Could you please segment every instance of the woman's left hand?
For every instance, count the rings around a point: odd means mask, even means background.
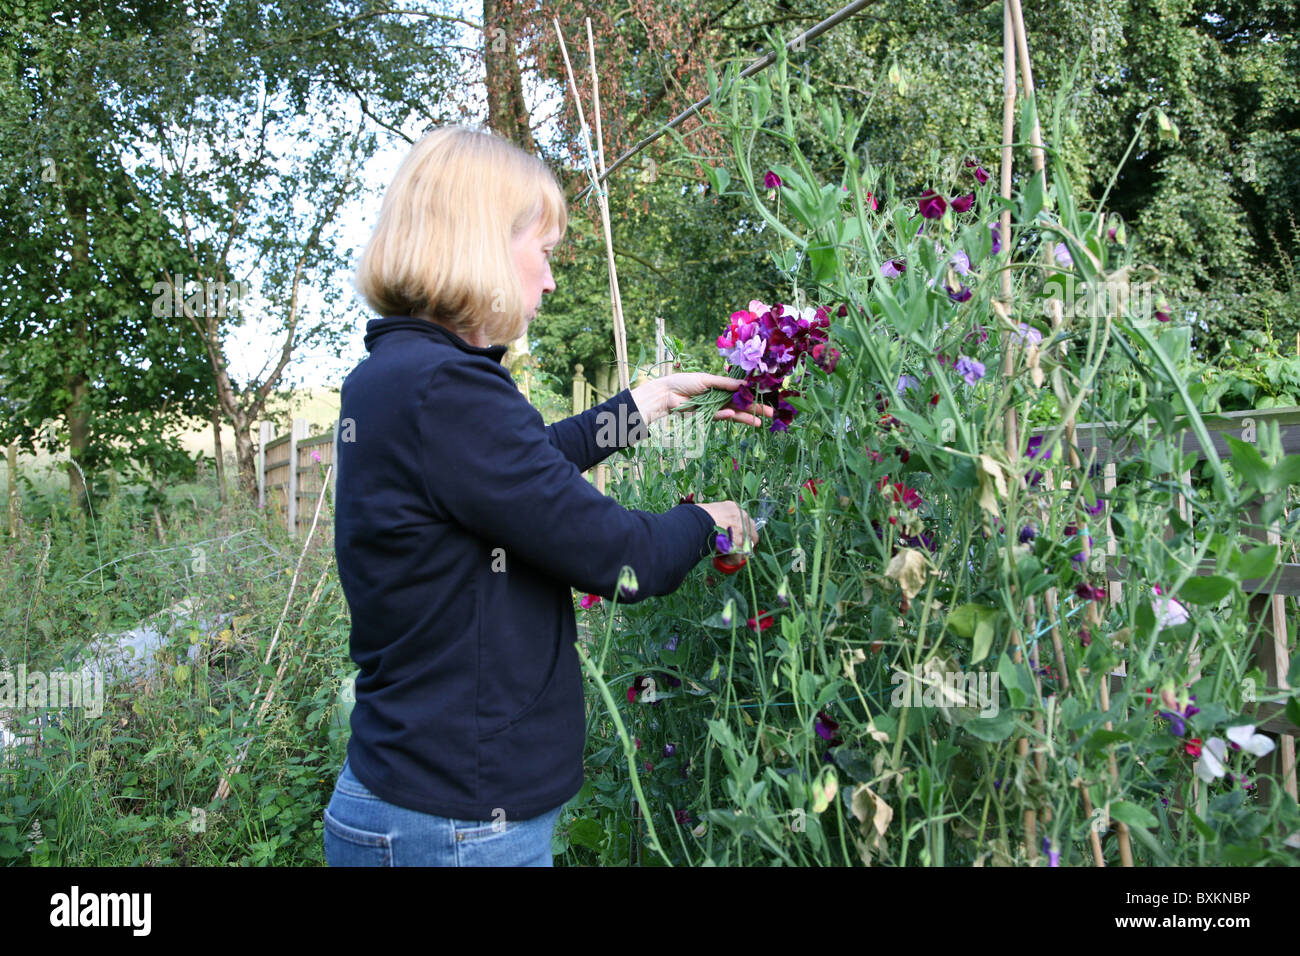
[[[742,383],[740,379],[705,373],[674,373],[648,382],[632,390],[632,396],[647,425],[665,416],[694,397],[702,394],[713,388],[735,391]],[[747,411],[739,411],[729,406],[719,409],[713,417],[717,420],[732,420],[753,426],[765,425],[763,418],[772,418],[775,410],[770,406],[756,403]]]

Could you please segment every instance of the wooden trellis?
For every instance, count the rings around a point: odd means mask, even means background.
[[[1245,580],[1241,586],[1250,597],[1251,624],[1265,623],[1254,649],[1254,661],[1263,673],[1267,686],[1288,690],[1287,673],[1293,649],[1288,640],[1286,598],[1300,596],[1300,565],[1293,554],[1280,553],[1277,570],[1266,578]],[[1205,423],[1213,447],[1207,450],[1192,431],[1179,432],[1182,457],[1194,452],[1200,462],[1212,455],[1223,461],[1231,458],[1226,436],[1253,443],[1268,425],[1277,425],[1283,454],[1300,454],[1300,406],[1274,409],[1239,411],[1206,417]],[[1272,793],[1268,775],[1279,775],[1293,800],[1298,797],[1295,740],[1300,728],[1287,719],[1282,704],[1256,703],[1254,720],[1261,731],[1278,736],[1278,748],[1261,761],[1260,798],[1267,801]],[[1075,447],[1085,460],[1092,452],[1103,466],[1103,492],[1110,501],[1117,486],[1117,461],[1143,456],[1142,436],[1130,433],[1116,442],[1110,436],[1120,429],[1113,423],[1079,424],[1075,431]],[[1108,593],[1112,601],[1120,600],[1128,562],[1118,555],[1108,511],[1106,516]],[[1247,510],[1249,541],[1278,545],[1282,541],[1276,524],[1266,529],[1259,522],[1259,505]],[[1182,520],[1192,524],[1192,511],[1182,494],[1175,497]],[[1216,575],[1216,562],[1207,560],[1195,570],[1198,575]],[[1191,487],[1190,471],[1179,475],[1182,487]],[[1199,652],[1191,657],[1194,680],[1198,675]],[[1274,494],[1287,494],[1285,487]]]

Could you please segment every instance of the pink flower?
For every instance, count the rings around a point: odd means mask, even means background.
[[[588,594],[580,599],[580,606],[584,609],[589,609],[596,604],[600,602],[601,599],[598,595]]]

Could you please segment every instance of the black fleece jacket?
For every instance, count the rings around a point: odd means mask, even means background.
[[[622,566],[633,568],[640,588],[625,604],[673,592],[696,563],[711,552],[713,520],[703,508],[686,503],[661,514],[627,508],[596,490],[581,474],[617,450],[608,436],[629,445],[644,428],[629,390],[579,415],[548,426],[518,390],[501,362],[506,346],[474,347],[441,325],[409,317],[386,317],[369,321],[364,341],[369,353],[342,384],[335,512],[335,546],[340,579],[351,613],[350,655],[359,668],[347,757],[358,779],[386,802],[439,816],[481,820],[532,818],[566,803],[582,787],[585,711],[572,588],[612,599]]]

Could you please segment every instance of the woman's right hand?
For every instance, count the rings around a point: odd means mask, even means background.
[[[736,502],[730,501],[698,504],[713,517],[715,524],[727,530],[733,546],[730,555],[723,559],[731,563],[739,563],[742,559],[737,556],[733,560],[731,556],[743,552],[749,552],[758,542],[758,533],[754,521]]]

